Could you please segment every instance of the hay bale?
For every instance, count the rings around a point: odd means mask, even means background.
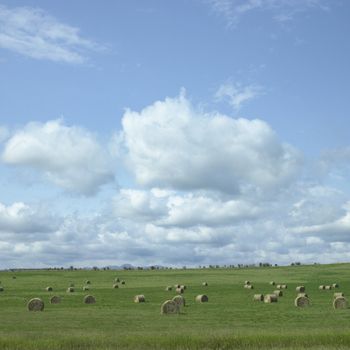
[[[266,296],[265,294],[264,301],[266,303],[270,303],[277,302],[278,300],[278,299],[277,295],[273,294],[267,294]]]
[[[333,308],[336,309],[346,309],[348,308],[348,304],[346,299],[343,297],[338,297],[334,299],[333,304]]]
[[[281,287],[281,289],[287,289],[288,286],[286,284],[282,284]]]
[[[90,280],[86,280],[85,283],[85,284],[89,285],[87,284],[91,284],[91,281]]]
[[[168,286],[164,289],[167,291],[172,291],[172,287],[170,286]]]
[[[297,286],[296,288],[296,292],[300,293],[304,293],[305,291],[305,286]]]
[[[175,314],[179,313],[180,308],[178,304],[175,301],[171,300],[166,300],[161,306],[161,314]]]
[[[282,289],[282,285],[281,284],[277,284],[276,287],[276,289]]]
[[[331,290],[332,288],[332,286],[328,285],[326,285],[324,289],[327,290]]]
[[[184,289],[180,287],[181,288],[176,288],[176,293],[180,294],[184,293]]]
[[[253,300],[256,301],[263,301],[264,299],[264,295],[262,294],[256,294],[253,296]]]
[[[1,293],[2,291],[3,293],[4,289],[1,285],[0,290]]]
[[[174,286],[175,290],[176,288],[180,288],[182,286],[179,284],[175,284]]]
[[[125,281],[123,279],[121,282],[122,285],[125,285]]]
[[[298,292],[297,297],[304,297],[308,298],[308,294],[306,293],[299,293]]]
[[[28,302],[27,307],[29,311],[43,311],[44,309],[44,302],[39,298],[33,298]]]
[[[119,288],[119,286],[116,282],[114,285],[113,283],[113,288],[115,289]]]
[[[208,283],[206,282],[202,282],[202,286],[208,286]]]
[[[90,295],[86,295],[84,298],[84,303],[87,304],[92,304],[96,303],[96,300],[94,296]]]
[[[145,296],[143,295],[136,295],[134,298],[134,302],[137,303],[145,302]]]
[[[251,282],[247,280],[243,283],[246,285],[250,285],[251,283]]]
[[[332,286],[334,288],[339,288],[339,285],[337,283],[333,283]]]
[[[310,304],[309,298],[304,296],[298,296],[295,300],[294,304],[295,304],[296,307],[308,307]]]
[[[46,291],[53,291],[53,288],[51,286],[47,286],[49,287],[46,287]]]
[[[88,291],[89,289],[89,287],[87,286],[83,286],[82,290],[83,288],[83,291]]]
[[[72,287],[68,287],[66,291],[68,292],[66,293],[70,293],[74,292],[74,288]]]
[[[117,284],[118,282],[119,284],[120,280],[119,278],[115,278],[114,280]]]
[[[340,292],[336,292],[335,294],[334,292],[334,298],[340,297],[344,297],[344,293]]]
[[[206,295],[198,295],[195,297],[195,301],[200,303],[207,302],[208,302],[208,296]]]
[[[187,286],[186,285],[182,285],[179,287],[185,290],[187,289]]]
[[[270,281],[269,284],[274,286],[275,284],[275,282],[274,281]]]
[[[183,306],[185,306],[185,298],[183,296],[179,295],[176,296],[171,299],[180,307]]]
[[[320,285],[319,288],[319,290],[325,290],[325,285]]]
[[[50,299],[50,303],[53,304],[59,304],[61,302],[61,298],[58,296],[52,296]]]
[[[247,284],[243,286],[245,287],[243,288],[250,289],[254,289],[254,286],[250,284],[248,286]]]
[[[283,295],[283,294],[282,290],[276,290],[272,293],[279,297],[282,297]]]

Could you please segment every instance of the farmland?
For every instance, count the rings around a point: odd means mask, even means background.
[[[101,350],[118,349],[307,349],[344,349],[350,347],[350,309],[334,310],[332,304],[334,292],[343,292],[346,296],[350,296],[350,264],[232,269],[138,270],[124,271],[48,270],[0,272],[0,280],[4,290],[0,295],[1,326],[0,331],[0,349],[97,349]],[[175,291],[166,291],[165,287],[176,283],[185,284],[187,288],[184,294],[186,305],[178,315],[160,315],[160,304],[175,295]],[[252,301],[255,293],[270,294],[275,288],[268,283],[272,280],[289,285],[277,303],[269,304]],[[306,308],[294,307],[295,287],[304,284],[312,305]],[[26,304],[33,297],[40,297],[45,304],[44,312],[28,312]],[[318,289],[319,284],[339,283],[339,288],[327,291]],[[88,293],[96,297],[96,304],[83,304],[83,299]],[[210,298],[208,303],[195,303],[195,296],[205,294]],[[145,295],[146,303],[133,303],[133,297],[139,294]],[[61,304],[50,304],[49,300],[54,294],[61,297]],[[112,288],[116,276],[126,281],[116,289]],[[254,286],[254,290],[244,289],[243,283],[248,279]],[[90,280],[89,291],[82,291],[86,280]],[[70,293],[65,292],[70,284],[74,284],[75,291]],[[46,291],[46,286],[51,286],[54,290]],[[201,285],[205,280],[209,286]]]

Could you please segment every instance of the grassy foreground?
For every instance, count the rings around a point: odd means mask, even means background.
[[[0,349],[52,350],[89,349],[107,350],[112,349],[350,349],[350,309],[336,310],[332,309],[333,292],[340,291],[350,297],[350,264],[328,265],[237,269],[171,270],[142,271],[42,271],[0,272],[0,280],[4,290],[0,295]],[[176,283],[184,284],[188,287],[184,294],[187,304],[180,315],[160,315],[160,303],[175,296],[175,291],[165,291],[165,287]],[[274,287],[269,285],[270,280],[289,285],[277,303],[269,304],[251,301],[254,293],[273,293]],[[294,307],[295,287],[304,284],[312,304],[309,308],[301,309]],[[45,310],[41,312],[28,312],[25,304],[33,297],[41,297],[45,303]],[[340,288],[329,291],[318,291],[318,285],[338,283]],[[194,299],[197,294],[207,294],[210,302],[202,304],[195,303]],[[115,277],[123,278],[127,284],[117,289],[111,289]],[[84,305],[83,298],[87,293],[96,296],[96,304]],[[133,297],[137,294],[145,294],[146,303],[134,304]],[[54,295],[62,296],[61,304],[51,305],[48,300]],[[246,279],[253,282],[255,289],[249,290],[242,288]],[[75,284],[75,292],[68,295],[65,291],[71,282]],[[83,291],[82,287],[88,278],[91,282],[89,292]],[[44,291],[46,286],[52,286],[53,292]],[[207,287],[202,286],[203,281],[209,282]]]

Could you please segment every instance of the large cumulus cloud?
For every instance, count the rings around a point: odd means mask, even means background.
[[[100,145],[92,133],[76,126],[65,126],[61,120],[55,120],[44,123],[38,123],[34,122],[27,124],[24,128],[19,130],[6,142],[2,157],[3,162],[7,164],[22,167],[28,167],[36,170],[43,174],[47,179],[63,189],[74,192],[89,195],[96,193],[101,186],[114,180],[114,172],[108,152]]]
[[[194,108],[186,97],[182,94],[176,98],[168,98],[163,101],[158,101],[139,112],[129,110],[124,114],[122,124],[128,163],[134,174],[138,183],[144,186],[154,186],[184,190],[197,189],[212,189],[232,193],[239,193],[248,187],[264,190],[286,185],[295,175],[299,169],[301,161],[299,153],[291,146],[280,142],[277,136],[268,124],[261,120],[235,119],[216,113],[208,114]]]

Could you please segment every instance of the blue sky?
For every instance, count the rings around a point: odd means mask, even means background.
[[[0,1],[0,239],[1,267],[63,265],[100,265],[125,263],[182,265],[256,263],[264,260],[272,263],[349,261],[350,257],[350,189],[348,184],[350,155],[348,106],[350,73],[349,13],[350,3],[339,0],[224,0],[163,1],[11,1]]]

